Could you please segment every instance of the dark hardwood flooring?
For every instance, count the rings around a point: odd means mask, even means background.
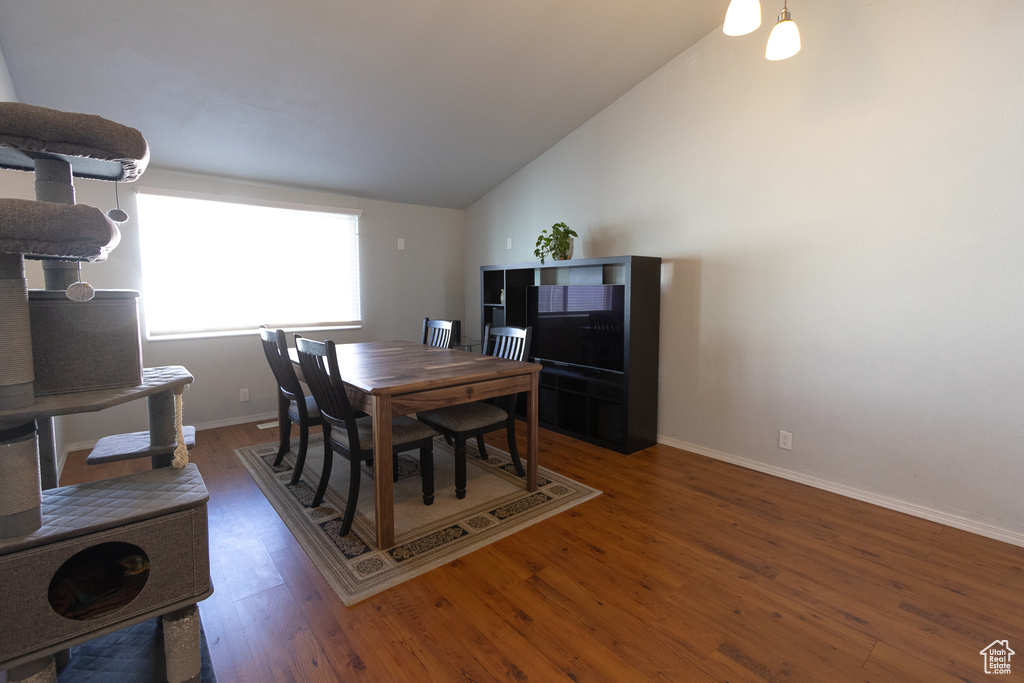
[[[887,681],[986,681],[980,649],[1002,638],[1022,653],[1009,680],[1024,678],[1024,549],[664,446],[626,457],[542,430],[540,464],[603,490],[604,495],[354,606],[343,607],[233,454],[236,447],[274,441],[278,433],[248,424],[199,432],[193,454],[210,491],[209,519],[214,595],[199,606],[220,683],[303,681]],[[83,451],[69,456],[61,484],[113,476],[149,466],[145,461],[86,468]]]

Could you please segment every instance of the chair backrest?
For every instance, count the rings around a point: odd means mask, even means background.
[[[323,420],[332,426],[348,430],[350,434],[356,434],[355,419],[352,407],[342,381],[334,342],[329,340],[325,342],[321,342],[303,338],[297,334],[293,336],[303,378],[319,408]],[[352,450],[358,449],[357,443],[352,443]],[[358,438],[350,441],[358,442]]]
[[[289,356],[285,333],[282,329],[272,330],[268,329],[265,325],[261,325],[259,329],[263,348],[269,364],[282,394],[286,396],[289,400],[304,401],[305,394],[295,373]]]
[[[450,348],[451,344],[452,332],[453,325],[452,321],[442,320],[432,320],[424,317],[421,343],[431,346],[443,348]]]
[[[526,361],[529,356],[529,351],[532,338],[532,327],[523,328],[515,327],[492,327],[489,323],[485,328],[482,349],[483,354],[511,360]]]

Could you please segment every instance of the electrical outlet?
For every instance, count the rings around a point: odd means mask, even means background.
[[[506,241],[506,249],[510,251],[513,247],[513,238],[509,237],[508,237]]]
[[[405,239],[403,238],[398,238],[397,242],[397,246],[398,250],[405,250]]]
[[[239,397],[240,402],[249,402],[249,388],[244,388],[240,390],[240,395],[239,393],[240,399]]]
[[[779,431],[779,448],[787,450],[792,450],[792,441],[793,437],[792,433],[785,431]]]

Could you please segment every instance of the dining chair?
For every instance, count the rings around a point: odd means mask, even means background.
[[[307,339],[295,334],[295,345],[303,376],[320,408],[324,432],[323,470],[311,507],[319,506],[326,492],[331,472],[334,453],[339,453],[350,461],[349,492],[340,535],[348,535],[354,518],[359,494],[362,462],[373,462],[373,424],[371,416],[356,417],[342,380],[334,341],[321,342]],[[425,505],[432,505],[434,498],[433,454],[433,438],[438,434],[432,428],[408,416],[396,416],[391,421],[393,467],[397,473],[397,453],[419,448],[423,500]]]
[[[444,348],[450,348],[452,339],[453,323],[447,320],[432,320],[425,317],[423,323],[421,343],[430,346]]]
[[[515,404],[518,394],[495,398],[492,402],[478,401],[435,409],[418,413],[417,418],[439,432],[454,443],[456,491],[457,498],[464,498],[466,493],[466,443],[469,438],[476,438],[481,459],[488,459],[482,435],[505,427],[511,459],[518,475],[525,476],[525,471],[518,453],[515,435]],[[492,327],[488,324],[485,328],[482,354],[524,362],[528,357],[533,328],[503,327]]]
[[[289,452],[292,423],[299,427],[299,445],[291,481],[292,485],[297,484],[303,469],[307,451],[310,426],[322,425],[320,412],[314,398],[306,395],[296,375],[289,357],[285,333],[282,329],[271,330],[262,324],[259,329],[263,348],[269,364],[278,385],[279,449],[274,462],[275,467],[281,464],[285,453]]]

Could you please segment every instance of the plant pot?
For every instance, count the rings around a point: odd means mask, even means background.
[[[570,242],[568,250],[565,252],[560,254],[552,253],[552,260],[559,261],[570,260],[572,257],[574,249],[574,242],[573,238],[570,238]]]

